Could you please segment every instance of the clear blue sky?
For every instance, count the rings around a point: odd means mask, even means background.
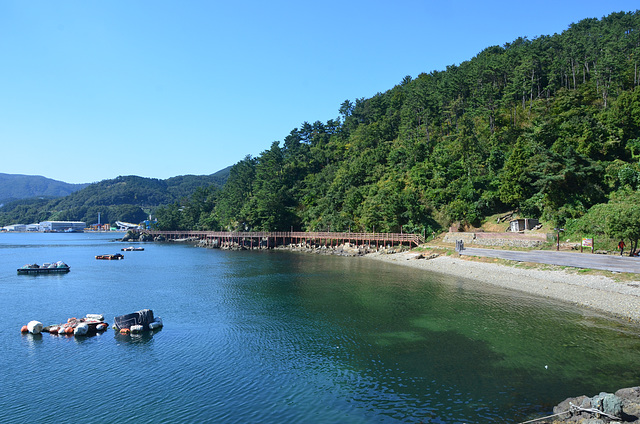
[[[408,75],[413,77],[468,60],[490,45],[502,45],[524,35],[529,38],[563,32],[571,23],[586,18],[600,18],[613,12],[638,10],[637,1],[574,0],[525,2],[503,1],[331,0],[320,2],[286,1],[113,0],[103,1],[71,0],[0,0],[0,133],[2,173],[37,175],[73,183],[93,182],[128,174],[163,179],[183,174],[211,174],[250,155],[256,156],[305,121],[337,119],[339,106],[345,99],[367,98],[391,88]]]

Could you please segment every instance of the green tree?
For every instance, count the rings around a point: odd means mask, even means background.
[[[221,191],[216,207],[216,213],[221,226],[229,230],[243,230],[251,224],[249,221],[249,212],[250,210],[249,201],[252,196],[256,170],[256,160],[250,156],[246,156],[243,160],[234,165],[230,170],[228,179]]]

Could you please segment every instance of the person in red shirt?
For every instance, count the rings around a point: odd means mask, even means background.
[[[626,246],[622,238],[618,244],[618,248],[620,249],[620,256],[624,255],[623,254],[624,247]]]

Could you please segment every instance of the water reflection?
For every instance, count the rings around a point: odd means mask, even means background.
[[[70,337],[74,337],[73,338],[76,344],[80,345],[97,342],[97,339],[99,339],[103,337],[106,337],[106,332],[108,331],[101,331],[91,335],[75,336],[71,335]]]
[[[140,333],[125,334],[121,334],[118,332],[114,332],[114,338],[118,345],[144,345],[149,344],[152,340],[154,335],[162,331],[162,328],[151,331],[147,331]]]
[[[42,334],[38,333],[40,334],[23,333],[22,336],[27,345],[29,349],[33,350],[34,349],[38,346],[42,344],[42,340],[43,338]]]

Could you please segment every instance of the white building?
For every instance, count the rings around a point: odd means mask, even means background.
[[[116,225],[117,225],[119,230],[122,231],[126,231],[132,229],[139,229],[141,228],[140,225],[136,224],[118,221],[116,221]]]
[[[41,231],[50,232],[83,232],[86,226],[86,222],[74,221],[44,221],[39,223]]]
[[[22,232],[26,231],[26,225],[22,224],[15,224],[11,225],[3,227],[2,228],[3,231],[16,232]]]
[[[510,222],[510,232],[518,232],[526,230],[531,230],[538,225],[539,225],[539,221],[537,219],[527,218],[522,219],[512,219]]]

